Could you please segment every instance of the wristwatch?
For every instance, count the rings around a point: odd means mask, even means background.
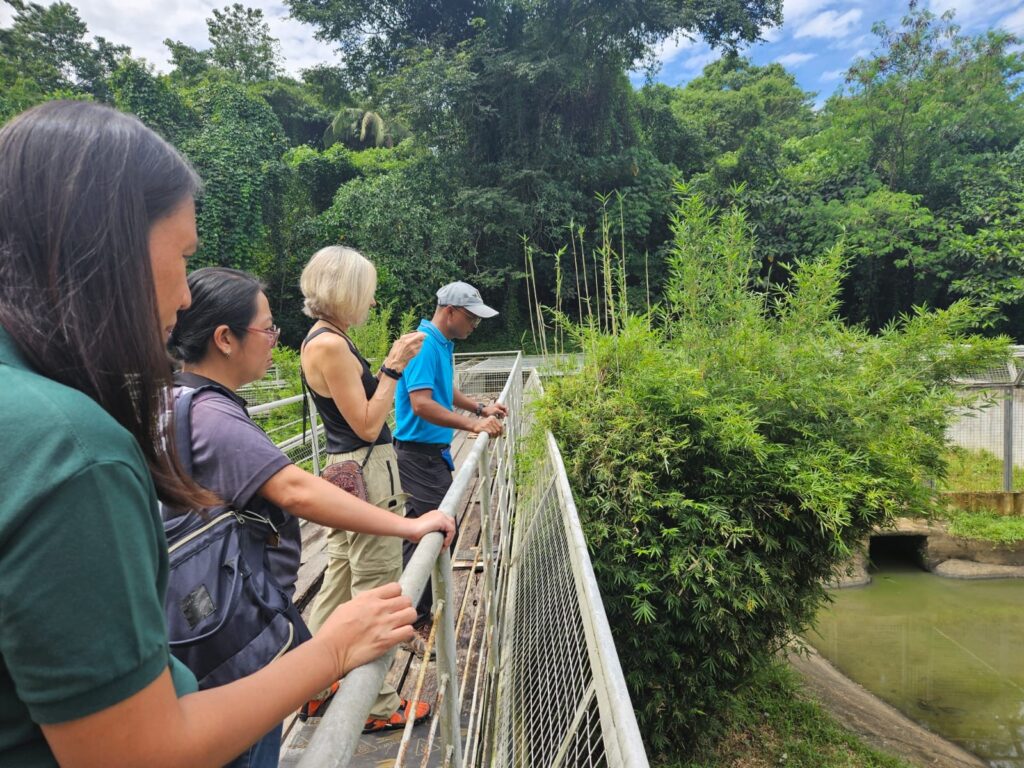
[[[478,402],[476,406],[475,413],[477,417],[482,417],[484,408],[485,407],[482,402]]]
[[[381,373],[397,381],[402,378],[402,373],[386,366],[382,364],[379,369]]]

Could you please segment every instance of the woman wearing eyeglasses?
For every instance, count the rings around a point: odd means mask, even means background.
[[[272,574],[290,596],[296,580],[301,546],[297,517],[332,528],[417,541],[427,533],[441,530],[450,541],[455,524],[439,511],[417,521],[387,512],[361,500],[292,464],[248,415],[237,389],[264,376],[272,363],[271,351],[279,337],[261,282],[245,272],[223,268],[201,268],[187,278],[192,297],[191,307],[180,311],[169,344],[170,351],[183,365],[174,378],[176,397],[188,389],[209,388],[193,396],[191,408],[193,478],[234,507],[270,520],[276,529],[278,541],[267,549]],[[276,766],[280,745],[280,730],[277,726],[232,766]]]

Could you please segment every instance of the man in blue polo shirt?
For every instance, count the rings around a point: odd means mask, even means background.
[[[464,282],[453,282],[437,291],[438,304],[431,320],[422,319],[418,329],[426,334],[421,351],[406,366],[398,383],[395,397],[396,417],[394,440],[402,488],[410,497],[406,509],[406,517],[417,517],[438,507],[451,484],[454,466],[449,449],[456,429],[499,436],[504,428],[500,420],[507,414],[507,408],[500,404],[486,406],[467,397],[454,387],[454,340],[466,339],[484,318],[494,317],[499,313],[484,303],[478,290]],[[417,624],[422,629],[429,619],[432,596],[429,583],[419,604]],[[407,565],[417,545],[409,542],[403,542],[403,564]],[[456,407],[475,415],[467,416],[454,412]]]

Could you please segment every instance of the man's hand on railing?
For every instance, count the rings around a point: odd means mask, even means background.
[[[418,543],[425,535],[435,532],[442,532],[444,536],[443,548],[449,546],[457,528],[453,519],[439,510],[434,510],[426,513],[417,518],[405,518],[406,522],[411,526],[409,532],[403,537],[414,543]]]
[[[503,425],[496,416],[487,416],[489,417],[479,419],[473,422],[470,431],[477,434],[486,433],[492,437],[496,437],[501,435],[503,431]]]
[[[336,678],[340,678],[350,671],[379,657],[398,643],[410,640],[414,634],[412,623],[418,615],[409,597],[403,596],[399,583],[391,583],[364,592],[336,608],[310,642],[318,645],[335,665]]]
[[[495,402],[491,405],[484,407],[482,411],[482,416],[488,417],[489,416],[495,416],[500,419],[505,419],[508,415],[508,407],[504,404]]]

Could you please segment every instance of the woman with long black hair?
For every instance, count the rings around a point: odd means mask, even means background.
[[[168,560],[157,500],[183,509],[218,501],[189,480],[159,435],[170,380],[164,345],[179,311],[190,304],[184,264],[197,247],[194,201],[200,181],[177,151],[135,119],[103,106],[82,102],[50,102],[17,116],[0,131],[0,574],[0,766],[223,766],[309,698],[352,669],[411,636],[414,611],[395,583],[362,595],[336,610],[317,636],[250,677],[198,693],[195,678],[169,655],[163,608]]]

